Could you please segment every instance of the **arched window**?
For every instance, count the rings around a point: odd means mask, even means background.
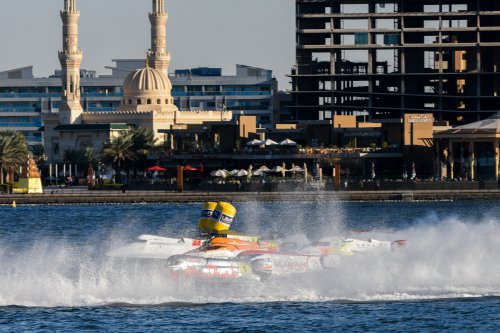
[[[152,100],[151,99],[147,99],[147,104],[152,104]]]
[[[128,101],[129,106],[130,105],[132,104],[132,100],[130,98]]]
[[[168,99],[165,99],[165,104],[168,104]]]
[[[142,103],[141,99],[138,99],[137,102],[138,105],[141,105]]]
[[[159,99],[157,99],[157,104],[161,104],[161,100]]]

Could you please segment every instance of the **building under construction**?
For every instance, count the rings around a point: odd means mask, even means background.
[[[296,120],[328,120],[334,115],[357,115],[359,120],[374,121],[386,121],[401,119],[405,113],[433,113],[435,121],[447,120],[452,124],[467,123],[488,117],[500,109],[500,0],[409,0],[385,1],[355,0],[296,0],[296,68],[292,71],[294,102],[293,108]]]

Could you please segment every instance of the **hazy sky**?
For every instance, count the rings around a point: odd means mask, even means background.
[[[223,67],[223,74],[234,75],[236,63],[272,69],[279,82],[280,89],[288,88],[289,79],[285,77],[294,63],[295,51],[294,0],[165,0],[169,18],[167,29],[167,47],[172,56],[171,70],[201,66]],[[111,59],[122,58],[144,58],[150,43],[150,24],[147,15],[151,10],[151,0],[77,0],[77,7],[81,11],[80,26],[80,47],[84,53],[82,68],[95,70],[100,74],[110,73],[103,67],[112,65]],[[35,76],[47,76],[60,67],[56,52],[62,48],[60,10],[63,6],[64,0],[1,0],[0,5],[0,71],[26,66],[33,65]]]

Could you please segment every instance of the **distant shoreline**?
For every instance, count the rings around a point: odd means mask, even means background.
[[[120,191],[81,191],[77,192],[67,191],[39,194],[0,194],[0,205],[11,205],[15,201],[17,205],[22,204],[115,204],[142,203],[192,203],[208,201],[246,202],[251,201],[259,202],[274,201],[296,202],[301,201],[374,201],[441,201],[464,200],[491,200],[500,199],[500,190],[469,190],[439,191],[434,190],[430,191],[319,191],[297,192],[201,192],[191,191],[182,193],[157,191],[128,191],[124,194]]]

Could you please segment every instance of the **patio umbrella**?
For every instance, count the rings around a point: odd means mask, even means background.
[[[264,165],[262,166],[257,170],[264,172],[268,172],[272,170],[268,168],[268,167]]]
[[[265,172],[261,170],[256,170],[258,171],[253,172],[253,176],[264,176],[265,174]]]
[[[185,166],[184,165],[184,170],[189,171],[196,171],[199,169],[194,167],[193,167],[189,165]]]
[[[238,172],[236,174],[237,177],[245,177],[249,174],[248,173],[246,170],[242,169],[240,170],[238,170]]]
[[[275,167],[269,171],[272,172],[278,173],[283,172],[284,169],[286,172],[286,168],[285,170],[282,166],[277,166]]]
[[[225,178],[227,176],[227,172],[224,170],[218,169],[220,170],[213,171],[210,175],[213,177],[220,177]]]
[[[278,143],[270,139],[266,139],[264,142],[264,145],[267,146],[279,145]]]
[[[282,146],[296,146],[297,144],[297,143],[287,138],[286,139],[280,142],[279,144]]]
[[[305,172],[305,170],[299,166],[293,165],[292,164],[292,168],[287,171],[292,172],[296,172],[298,173]]]
[[[166,169],[159,166],[153,166],[147,169],[149,171],[166,171]]]
[[[257,139],[253,139],[255,140],[250,141],[245,145],[250,146],[259,146],[264,144],[265,143]]]

